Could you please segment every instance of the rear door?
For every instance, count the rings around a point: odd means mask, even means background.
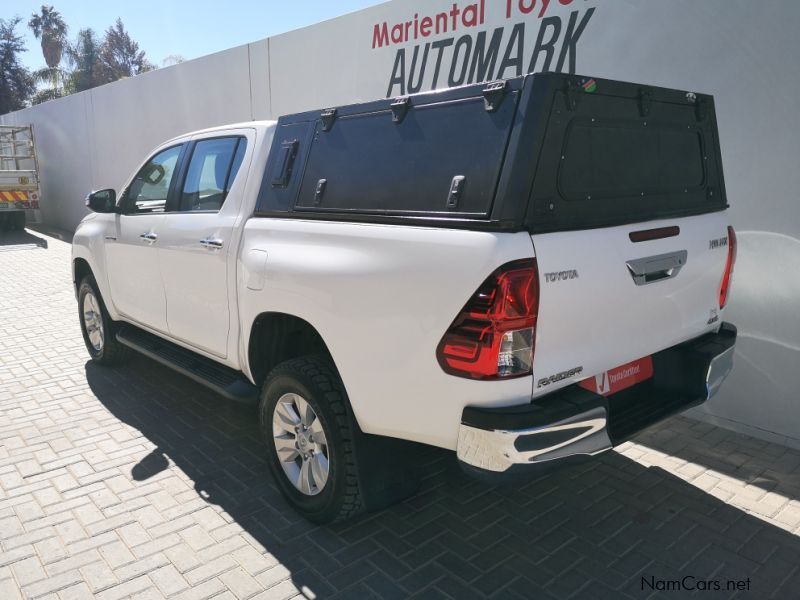
[[[534,369],[534,393],[542,393],[644,357],[718,327],[722,319],[718,296],[727,259],[728,223],[712,99],[673,90],[648,89],[629,84],[584,80],[581,92],[555,93],[533,185],[530,220],[541,285]]]
[[[158,255],[163,276],[167,318],[170,336],[222,358],[226,358],[230,323],[230,299],[233,286],[229,281],[231,257],[236,255],[234,227],[240,212],[246,169],[241,169],[249,145],[248,136],[254,140],[254,130],[237,130],[194,138],[187,152],[186,167],[181,175],[170,211],[165,217],[163,232],[159,238]]]

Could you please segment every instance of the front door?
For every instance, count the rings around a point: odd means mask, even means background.
[[[113,303],[119,313],[141,325],[167,333],[166,303],[157,250],[163,230],[167,199],[183,145],[177,145],[156,153],[140,170],[120,199],[120,213],[116,217],[114,230],[105,240],[108,279]]]

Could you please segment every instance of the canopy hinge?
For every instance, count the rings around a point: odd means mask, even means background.
[[[411,105],[411,101],[409,97],[397,97],[390,105],[392,116],[392,121],[395,123],[402,123]]]
[[[507,88],[507,83],[504,79],[500,81],[490,82],[482,91],[484,98],[484,104],[486,112],[493,112],[497,110],[505,97]]]
[[[322,124],[322,130],[326,132],[330,131],[337,117],[337,108],[330,108],[322,111],[320,116]]]

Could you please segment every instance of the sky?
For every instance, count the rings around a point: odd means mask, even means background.
[[[46,0],[61,13],[69,28],[68,36],[71,41],[75,39],[80,28],[91,27],[100,35],[120,16],[130,35],[146,53],[147,58],[159,67],[169,55],[178,55],[187,60],[309,25],[381,3],[382,0],[165,0],[158,1],[144,0],[122,2],[90,0]],[[27,26],[31,14],[39,10],[43,1],[3,0],[0,6],[0,18],[7,19],[20,15],[23,19],[16,31],[25,35],[28,51],[21,56],[23,62],[29,69],[38,69],[45,65],[39,41],[34,38]]]

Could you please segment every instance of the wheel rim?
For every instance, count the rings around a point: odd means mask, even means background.
[[[104,341],[104,332],[102,318],[98,302],[95,296],[92,292],[87,292],[84,297],[83,302],[83,316],[84,326],[90,343],[94,349],[99,352],[103,349]]]
[[[293,393],[287,393],[280,397],[275,406],[272,419],[273,433],[273,440],[280,464],[289,481],[302,493],[309,496],[317,495],[323,490],[329,475],[329,458],[326,434],[316,413],[309,403],[300,395]]]

